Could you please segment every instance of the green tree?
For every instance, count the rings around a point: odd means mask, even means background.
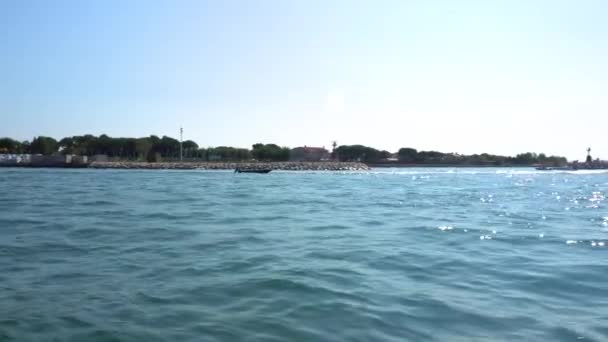
[[[0,138],[0,153],[9,153],[13,154],[22,153],[22,143],[20,143],[20,142],[7,137],[3,137],[5,138]]]
[[[59,147],[58,143],[54,138],[42,136],[40,136],[33,139],[30,146],[31,152],[33,154],[37,154],[50,155],[58,151],[58,147]]]
[[[137,158],[141,160],[147,158],[149,152],[154,144],[151,137],[142,137],[144,138],[139,138],[135,140],[135,151]]]
[[[28,140],[21,142],[21,145],[17,152],[17,153],[30,154],[31,152],[31,144]]]
[[[197,157],[196,156],[196,154],[199,148],[197,144],[193,141],[191,140],[187,140],[182,143],[183,149],[183,153],[184,157],[189,158]]]
[[[251,155],[249,150],[245,149],[223,146],[212,148],[207,149],[207,160],[214,161],[243,161],[251,159]]]
[[[538,157],[537,157],[536,153],[532,153],[528,152],[527,153],[523,153],[516,155],[516,156],[513,160],[514,163],[520,165],[531,165],[537,162]]]
[[[336,152],[340,161],[360,161],[366,163],[372,163],[377,162],[381,160],[383,155],[381,151],[373,148],[361,145],[342,145],[337,148]]]
[[[428,164],[439,164],[443,163],[443,161],[444,153],[443,153],[436,151],[420,151],[417,155],[417,162]]]
[[[285,161],[289,160],[290,154],[290,149],[286,147],[280,147],[275,144],[263,144],[259,143],[253,145],[252,148],[251,154],[256,160],[263,161]]]
[[[61,139],[58,143],[58,147],[59,151],[63,154],[74,154],[74,147],[75,143],[74,141],[74,137],[66,137]]]
[[[398,158],[400,162],[407,163],[412,163],[416,161],[417,159],[417,150],[412,148],[401,148],[398,152]]]
[[[155,142],[152,147],[150,151],[155,154],[157,153],[161,155],[162,157],[167,158],[179,158],[180,145],[179,141],[173,138],[167,136],[163,136],[163,137]],[[154,141],[155,139],[151,139]]]

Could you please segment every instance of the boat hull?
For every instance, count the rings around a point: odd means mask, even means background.
[[[271,172],[273,170],[269,169],[237,169],[236,168],[235,173],[251,173],[266,174]]]

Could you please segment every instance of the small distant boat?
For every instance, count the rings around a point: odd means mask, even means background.
[[[536,167],[536,170],[543,171],[575,171],[576,169],[577,168],[567,167],[556,167],[538,166],[540,167]]]
[[[236,168],[234,172],[237,173],[253,173],[266,174],[272,171],[272,169],[246,169]]]

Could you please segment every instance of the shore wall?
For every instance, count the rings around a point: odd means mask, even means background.
[[[514,168],[531,167],[535,165],[521,165],[505,164],[501,165],[489,164],[427,164],[397,163],[371,163],[367,166],[374,168],[498,168]]]
[[[18,167],[41,168],[55,167],[60,168],[83,168],[88,166],[88,161],[87,156],[67,155],[52,155],[48,156],[42,155],[29,155],[25,154],[23,155],[12,155],[8,157],[5,155],[0,155],[0,167]]]
[[[213,162],[160,162],[156,163],[134,162],[93,162],[89,164],[89,168],[106,169],[180,169],[191,170],[195,169],[208,170],[233,170],[237,168],[246,169],[259,169],[288,170],[295,171],[299,170],[306,171],[314,170],[323,171],[345,171],[370,170],[366,164],[354,162],[270,162],[266,163],[260,162],[245,162],[235,163]]]

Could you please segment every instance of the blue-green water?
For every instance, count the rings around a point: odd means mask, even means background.
[[[203,171],[118,171],[102,170],[0,169],[0,341],[512,341],[608,341],[608,210],[603,199],[608,187],[608,173],[542,173],[526,169],[391,169],[352,173],[274,172],[265,176]]]

